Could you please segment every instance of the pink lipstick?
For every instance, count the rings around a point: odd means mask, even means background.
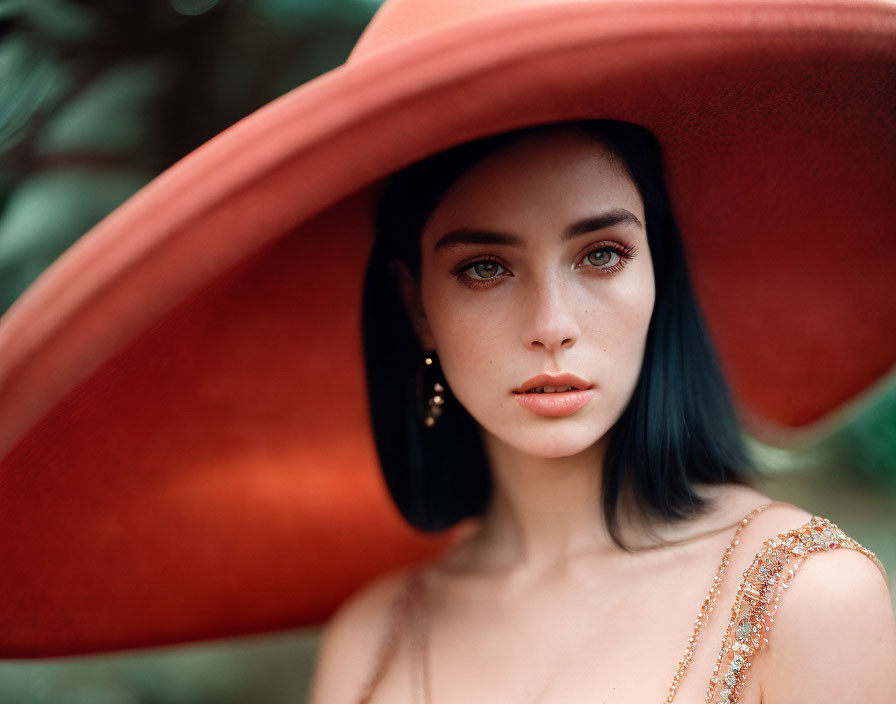
[[[542,393],[516,393],[515,397],[524,408],[543,416],[563,416],[571,414],[583,407],[592,397],[594,392],[589,389],[562,392]]]
[[[588,403],[594,393],[591,384],[580,377],[566,373],[556,374],[544,373],[530,379],[512,392],[523,407],[537,414],[545,416],[563,416],[572,414]],[[565,387],[572,387],[565,390],[554,390]]]

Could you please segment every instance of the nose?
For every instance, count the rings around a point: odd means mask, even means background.
[[[523,316],[523,341],[527,348],[534,350],[542,349],[551,352],[574,345],[580,335],[572,292],[561,276],[547,275],[534,282],[521,312]]]

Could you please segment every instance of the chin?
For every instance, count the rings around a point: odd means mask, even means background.
[[[537,459],[557,459],[576,456],[590,447],[586,445],[585,447],[564,448],[560,447],[552,447],[548,448],[542,447],[532,449],[524,448],[519,448],[520,452]]]
[[[541,459],[549,459],[575,456],[593,447],[604,435],[593,431],[593,426],[587,429],[579,427],[560,428],[547,423],[543,428],[538,429],[530,428],[517,428],[510,432],[498,433],[492,433],[504,443],[522,454]]]

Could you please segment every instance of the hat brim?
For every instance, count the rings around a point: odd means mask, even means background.
[[[669,188],[701,305],[747,427],[766,438],[789,429],[820,427],[891,372],[896,354],[896,297],[892,296],[896,145],[896,12],[882,4],[707,3],[567,4],[527,9],[452,27],[339,67],[269,104],[208,142],[153,181],[71,247],[0,319],[0,479],[4,487],[0,590],[0,656],[13,657],[89,652],[202,639],[320,623],[358,584],[390,567],[436,553],[452,536],[422,537],[400,521],[378,474],[368,423],[360,337],[361,277],[372,240],[370,217],[384,175],[453,144],[524,125],[590,117],[623,119],[651,128],[663,144]]]

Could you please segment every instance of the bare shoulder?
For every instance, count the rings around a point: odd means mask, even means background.
[[[378,649],[389,625],[392,606],[400,596],[412,568],[405,567],[390,571],[361,587],[340,605],[324,626],[317,652],[309,695],[309,704],[354,704],[375,664]]]
[[[835,701],[839,703],[883,704],[890,701],[896,686],[896,671],[892,667],[896,654],[896,622],[887,580],[875,562],[866,555],[853,549],[823,550],[808,554],[780,602],[758,673],[763,704],[776,704],[795,701]],[[802,525],[803,521],[789,527]]]
[[[709,524],[718,525],[732,519],[744,517],[755,508],[768,504],[767,508],[753,517],[747,533],[744,537],[745,541],[761,545],[762,541],[803,525],[812,518],[812,514],[797,506],[787,502],[777,500],[752,487],[738,484],[700,486],[699,493],[713,502],[716,515],[709,514]]]
[[[762,514],[753,520],[754,527],[753,534],[761,542],[768,539],[774,538],[784,533],[802,526],[813,518],[813,514],[802,508],[792,504],[769,499],[771,506]]]

